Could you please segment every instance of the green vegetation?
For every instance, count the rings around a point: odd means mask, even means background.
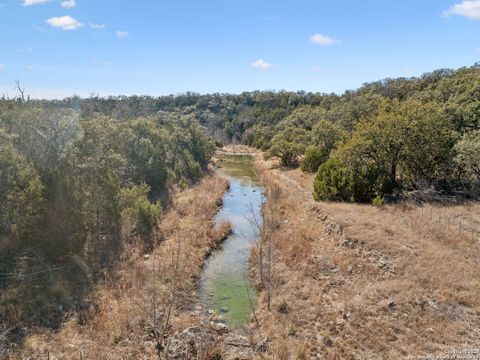
[[[232,139],[264,150],[269,157],[278,157],[283,166],[301,166],[304,171],[316,172],[320,165],[336,158],[335,165],[329,167],[329,174],[335,177],[327,181],[329,192],[316,194],[315,198],[370,202],[376,197],[385,198],[395,196],[405,191],[431,189],[444,192],[461,191],[478,194],[480,180],[476,170],[475,147],[473,138],[480,128],[480,64],[457,70],[440,69],[417,78],[387,79],[366,84],[354,91],[347,91],[342,95],[299,92],[254,92],[235,95],[222,94],[204,95],[189,93],[182,95],[156,98],[140,97],[69,99],[60,104],[65,107],[79,106],[84,114],[101,113],[122,119],[130,119],[162,112],[169,114],[177,112],[196,117],[217,143],[229,143]],[[339,180],[339,186],[349,183],[350,192],[344,193],[344,188],[332,189]],[[319,184],[318,189],[323,189],[325,184]],[[325,174],[318,177],[326,181]]]
[[[64,312],[73,307],[81,310],[85,296],[93,281],[115,262],[126,248],[132,245],[141,250],[149,250],[157,239],[156,228],[161,216],[161,209],[169,206],[169,191],[177,184],[188,185],[198,180],[206,168],[214,149],[213,144],[193,114],[183,114],[178,112],[160,113],[130,119],[114,117],[99,113],[86,113],[57,102],[13,100],[3,99],[0,103],[0,323],[10,328],[31,325],[57,326]]]

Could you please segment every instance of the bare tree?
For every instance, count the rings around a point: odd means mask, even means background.
[[[16,85],[14,89],[18,91],[20,94],[20,98],[22,102],[26,102],[25,95],[25,89],[24,87],[22,88],[21,84],[19,79],[17,79],[15,83]]]

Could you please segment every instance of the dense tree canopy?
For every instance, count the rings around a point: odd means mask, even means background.
[[[115,261],[132,239],[150,249],[155,238],[153,232],[161,216],[161,209],[169,205],[169,191],[177,185],[187,186],[201,178],[215,147],[193,112],[174,111],[120,119],[101,112],[80,112],[68,105],[83,103],[81,99],[72,99],[68,102],[23,101],[3,99],[0,103],[0,311],[6,319],[20,317],[17,321],[37,321],[43,324],[53,320],[48,317],[34,318],[53,301],[63,304],[74,304],[73,298],[80,296],[82,287],[93,277]],[[9,312],[8,302],[21,301],[25,312],[19,315]],[[56,292],[56,285],[65,284],[61,293]],[[134,112],[144,109],[133,102]],[[52,272],[51,268],[62,268],[61,272]],[[57,312],[48,311],[54,318]]]

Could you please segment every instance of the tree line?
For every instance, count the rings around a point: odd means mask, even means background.
[[[209,135],[219,143],[236,141],[264,150],[269,157],[278,157],[284,166],[301,166],[304,171],[317,173],[314,195],[315,199],[363,202],[394,197],[405,191],[432,189],[444,192],[462,191],[469,194],[477,194],[479,190],[480,110],[480,63],[456,70],[442,69],[427,73],[419,77],[387,79],[365,84],[355,91],[346,91],[343,95],[300,92],[255,91],[236,95],[226,94],[203,95],[191,93],[154,98],[146,96],[100,98],[95,96],[88,99],[71,98],[63,101],[62,106],[76,106],[84,113],[114,114],[120,118],[129,119],[159,112],[181,112],[193,115],[209,130]]]
[[[159,112],[137,117],[119,119],[99,112],[91,113],[83,112],[75,106],[65,106],[54,101],[28,101],[23,98],[0,100],[0,325],[33,323],[54,326],[68,307],[81,306],[86,292],[96,277],[117,260],[125,249],[132,245],[141,251],[148,251],[158,239],[155,229],[163,211],[170,205],[170,194],[173,187],[185,187],[201,178],[214,151],[214,145],[194,115],[175,112]]]

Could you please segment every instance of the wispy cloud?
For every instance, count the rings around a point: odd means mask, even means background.
[[[106,27],[107,26],[103,24],[89,23],[89,27],[93,29],[105,29]]]
[[[32,70],[33,69],[33,65],[29,64],[25,66],[27,69]]]
[[[312,70],[316,72],[321,70],[321,67],[320,67],[316,65],[314,65],[313,67],[312,65]]]
[[[257,60],[251,64],[251,67],[263,70],[269,70],[271,67],[272,69],[273,64],[267,62],[262,59],[259,59]]]
[[[0,64],[0,69],[1,69],[5,68],[5,64]]]
[[[80,28],[84,25],[78,21],[70,16],[66,15],[68,16],[58,17],[53,17],[45,21],[51,26],[56,28],[60,28],[64,30],[75,30]]]
[[[464,1],[460,3],[455,4],[448,9],[442,13],[442,17],[449,17],[453,15],[462,16],[471,19],[480,19],[480,0],[472,0],[470,1]]]
[[[49,2],[53,0],[23,0],[22,5],[23,6],[29,6],[33,5],[44,4]]]
[[[325,46],[331,46],[337,44],[338,44],[342,41],[338,39],[334,39],[326,35],[320,34],[321,33],[317,33],[310,36],[310,41],[316,44],[322,45]]]
[[[61,7],[66,8],[72,8],[76,7],[76,1],[74,0],[68,0],[60,2]]]
[[[413,73],[414,69],[410,67],[407,67],[403,69],[404,73],[408,75],[411,75]]]
[[[115,33],[118,38],[127,38],[129,35],[129,33],[125,31],[116,31]]]

